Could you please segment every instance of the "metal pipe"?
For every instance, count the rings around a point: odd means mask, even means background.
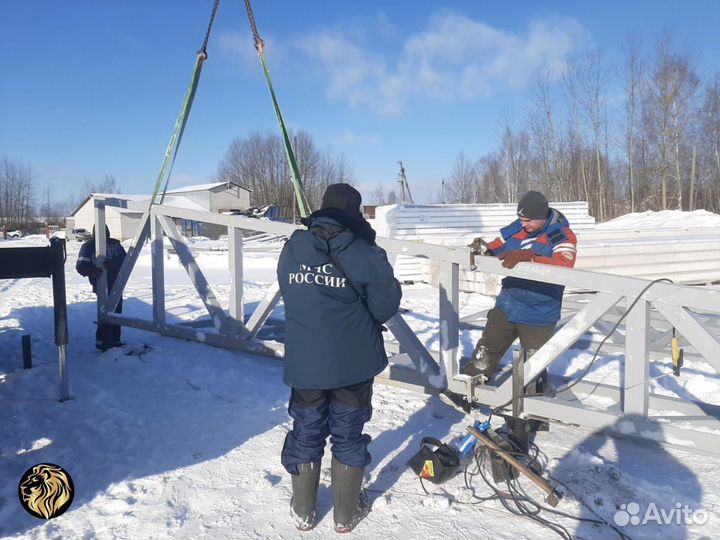
[[[69,385],[67,369],[67,344],[58,345],[59,367],[60,402],[64,402],[70,399],[69,392]]]

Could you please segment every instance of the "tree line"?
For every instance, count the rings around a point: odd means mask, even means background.
[[[630,36],[625,41],[623,66],[608,66],[598,49],[568,62],[559,84],[555,84],[548,70],[539,71],[534,78],[534,92],[526,117],[517,128],[506,121],[498,148],[475,160],[460,153],[449,176],[446,200],[457,203],[514,202],[528,189],[539,189],[554,201],[586,200],[591,214],[601,222],[629,212],[672,209],[720,211],[720,75],[702,78],[692,55],[678,49],[669,33],[663,33],[646,54],[638,37]],[[614,82],[622,85],[622,113],[614,117],[609,113],[608,94]]]
[[[4,159],[0,165],[0,223],[10,230],[25,228],[35,214],[34,206],[36,197],[35,186],[35,176],[30,166]]]
[[[42,186],[37,175],[30,165],[5,158],[0,163],[0,227],[4,226],[10,231],[18,229],[25,233],[40,232],[46,223],[53,225],[64,225],[65,219],[90,193],[120,193],[121,189],[113,174],[106,174],[103,180],[95,181],[84,179],[78,190],[72,191],[64,190],[61,198],[54,197],[53,185],[49,182]]]
[[[280,207],[280,212],[283,217],[293,217],[295,210],[295,196],[285,149],[282,139],[279,135],[265,133],[257,131],[244,138],[237,138],[232,141],[224,158],[219,165],[216,175],[217,181],[231,181],[251,189],[251,205],[275,205]],[[300,131],[291,136],[293,148],[300,173],[305,194],[312,211],[320,208],[323,193],[328,185],[339,182],[353,183],[353,173],[343,154],[335,154],[330,149],[320,150],[306,131]]]

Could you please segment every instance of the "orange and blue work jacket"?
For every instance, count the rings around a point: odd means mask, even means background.
[[[532,234],[527,233],[522,227],[519,219],[500,230],[502,238],[497,238],[488,245],[489,252],[496,256],[502,253],[519,249],[531,249],[534,253],[533,262],[573,268],[575,263],[577,239],[564,215],[551,207],[549,216],[542,228]],[[502,289],[496,300],[495,308],[502,309],[511,323],[533,325],[547,325],[556,323],[560,318],[564,286],[546,283],[508,276],[502,280]]]

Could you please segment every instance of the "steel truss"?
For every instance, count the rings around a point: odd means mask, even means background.
[[[624,340],[616,338],[609,346],[625,353],[624,369],[618,386],[583,381],[555,397],[527,397],[524,401],[524,414],[640,438],[650,438],[704,453],[720,454],[720,406],[650,393],[651,338],[654,345],[668,342],[670,326],[675,327],[695,356],[700,357],[716,372],[720,372],[720,343],[712,331],[720,314],[720,290],[656,283],[638,297],[650,282],[646,280],[537,264],[522,264],[509,271],[494,257],[477,257],[474,262],[477,271],[505,275],[564,285],[573,289],[595,292],[577,311],[566,316],[555,335],[525,363],[524,381],[529,382],[592,329],[606,332],[613,318],[633,305],[625,319]],[[112,323],[215,346],[274,357],[283,357],[283,344],[256,337],[280,298],[277,281],[269,286],[264,298],[244,323],[243,284],[243,230],[288,236],[299,226],[256,219],[157,205],[153,205],[144,215],[112,290],[108,296],[104,273],[98,287],[98,321]],[[379,380],[427,393],[438,393],[446,388],[482,405],[493,407],[512,401],[512,375],[496,386],[471,384],[470,378],[460,373],[459,335],[462,327],[459,312],[460,272],[470,270],[470,252],[465,248],[454,248],[378,237],[377,241],[388,253],[427,259],[438,267],[438,351],[431,351],[420,341],[399,311],[387,324],[396,341],[387,341],[390,364]],[[229,311],[225,312],[182,236],[177,233],[172,217],[227,226],[231,280]],[[214,329],[210,330],[168,323],[165,316],[163,237],[167,236],[210,315]],[[113,313],[143,246],[148,239],[151,244],[153,319],[144,320]],[[96,230],[105,230],[105,207],[112,201],[95,196]],[[612,407],[590,406],[585,398],[593,395],[612,400]],[[96,255],[101,262],[107,250],[104,235],[97,235]],[[663,325],[651,325],[651,313],[668,321]],[[702,317],[714,318],[709,324]]]

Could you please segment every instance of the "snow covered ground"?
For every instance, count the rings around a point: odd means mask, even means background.
[[[333,537],[328,455],[324,463],[319,499],[320,522],[313,532],[298,534],[289,517],[290,479],[279,463],[281,444],[290,424],[286,409],[289,390],[281,383],[281,362],[124,328],[122,337],[129,347],[98,353],[94,347],[95,302],[88,283],[73,271],[79,243],[70,242],[66,270],[70,340],[69,353],[71,401],[59,404],[50,279],[0,280],[0,538],[85,539],[205,538],[209,539]],[[553,424],[548,433],[539,433],[536,441],[547,458],[549,472],[572,489],[557,509],[576,517],[628,524],[621,530],[631,538],[715,538],[720,536],[720,460],[653,443],[614,438],[575,427]],[[366,428],[373,438],[370,448],[374,460],[366,471],[365,482],[374,510],[352,533],[355,538],[435,538],[556,539],[555,533],[527,519],[510,515],[497,500],[476,504],[461,475],[427,495],[404,463],[416,452],[424,435],[449,441],[461,438],[472,419],[436,398],[377,383],[373,400],[374,416]],[[64,515],[46,522],[31,517],[20,507],[17,492],[19,478],[30,466],[42,462],[59,464],[71,474],[76,489],[73,505]],[[190,320],[204,316],[205,310],[175,256],[166,260],[167,306],[170,318]],[[680,379],[664,378],[653,382],[655,390],[719,402],[720,377],[705,364],[690,365]],[[405,286],[403,307],[413,311],[406,318],[423,342],[437,340],[436,291],[427,285]],[[278,252],[277,244],[245,254],[246,302],[257,302],[273,276]],[[151,318],[150,257],[142,255],[125,292],[125,314]],[[214,243],[198,255],[198,261],[222,300],[230,290],[226,254]],[[544,513],[579,538],[619,538],[609,527]],[[642,517],[652,505],[664,513],[688,507],[702,524],[669,518],[672,524],[633,525],[629,518]],[[553,368],[555,375],[579,372],[593,356],[590,350],[572,349]],[[616,383],[622,354],[604,354],[590,377]],[[461,317],[492,305],[490,297],[461,295]],[[35,367],[22,370],[21,335],[31,334]],[[462,333],[463,354],[468,355],[480,333],[478,329]],[[28,237],[5,245],[43,245],[42,237]],[[477,495],[490,495],[488,488],[475,481]],[[525,481],[527,491],[540,499],[540,492]]]

